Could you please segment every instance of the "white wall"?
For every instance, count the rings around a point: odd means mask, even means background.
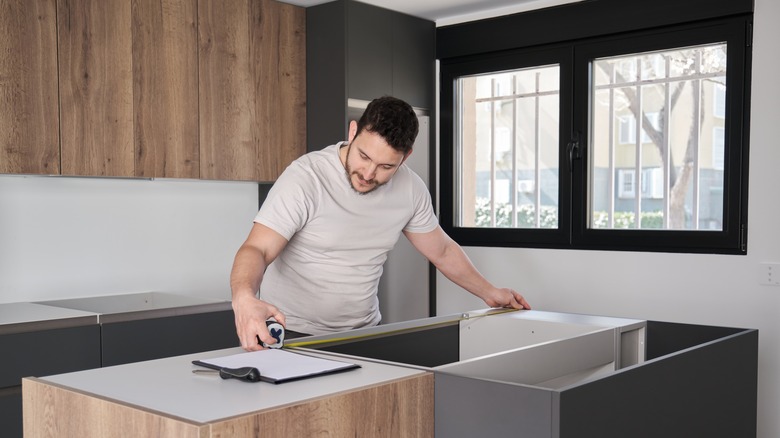
[[[0,176],[0,303],[30,301],[152,291],[172,292],[219,299],[230,300],[229,273],[235,252],[248,234],[258,205],[258,187],[257,183],[197,181],[192,180],[84,178],[29,176]]]
[[[755,0],[751,123],[748,255],[738,256],[486,248],[466,248],[467,252],[477,267],[496,285],[514,288],[524,294],[535,309],[672,321],[759,329],[759,363],[758,436],[762,438],[780,438],[780,343],[780,287],[760,285],[758,278],[759,263],[764,262],[780,262],[780,149],[777,126],[780,121],[780,60],[776,42],[780,40],[780,3],[776,0]],[[437,313],[444,314],[484,307],[482,303],[437,274]]]

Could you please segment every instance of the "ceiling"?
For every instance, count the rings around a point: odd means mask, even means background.
[[[546,7],[579,0],[358,0],[361,2],[423,18],[436,22],[438,26],[452,24],[459,22],[485,18]],[[305,7],[313,6],[331,1],[333,0],[279,0],[283,2]]]

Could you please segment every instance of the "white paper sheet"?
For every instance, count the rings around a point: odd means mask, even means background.
[[[304,355],[278,349],[267,349],[259,351],[242,353],[228,356],[200,360],[200,362],[224,368],[256,367],[260,372],[262,380],[277,383],[351,369],[360,367],[355,364]]]

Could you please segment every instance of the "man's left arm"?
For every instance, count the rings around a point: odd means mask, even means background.
[[[521,294],[509,288],[498,288],[492,285],[476,268],[460,246],[445,233],[441,227],[437,226],[434,230],[424,233],[403,232],[416,249],[428,259],[448,279],[483,300],[489,307],[504,307],[520,309],[530,309],[530,306]]]

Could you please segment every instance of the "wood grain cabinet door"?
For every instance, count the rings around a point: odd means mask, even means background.
[[[57,102],[57,79],[56,0],[2,0],[0,4],[0,81],[0,173],[43,174],[59,174],[59,124]]]
[[[199,60],[200,158],[200,178],[206,179],[274,181],[289,163],[305,152],[306,109],[305,104],[305,12],[303,8],[270,0],[198,0]]]
[[[132,47],[133,79],[135,176],[144,177],[199,178],[198,83],[197,0],[132,0],[132,19],[133,41]]]
[[[288,164],[305,152],[306,121],[305,82],[305,9],[273,0],[1,0],[0,5],[0,102],[0,173],[56,174],[85,176],[189,178],[264,181],[274,181]]]
[[[199,178],[198,112],[197,103],[197,0],[58,0],[59,25],[62,138],[62,173],[67,175]]]
[[[58,25],[62,175],[112,176],[129,177],[134,175],[131,3],[124,0],[57,0]]]

